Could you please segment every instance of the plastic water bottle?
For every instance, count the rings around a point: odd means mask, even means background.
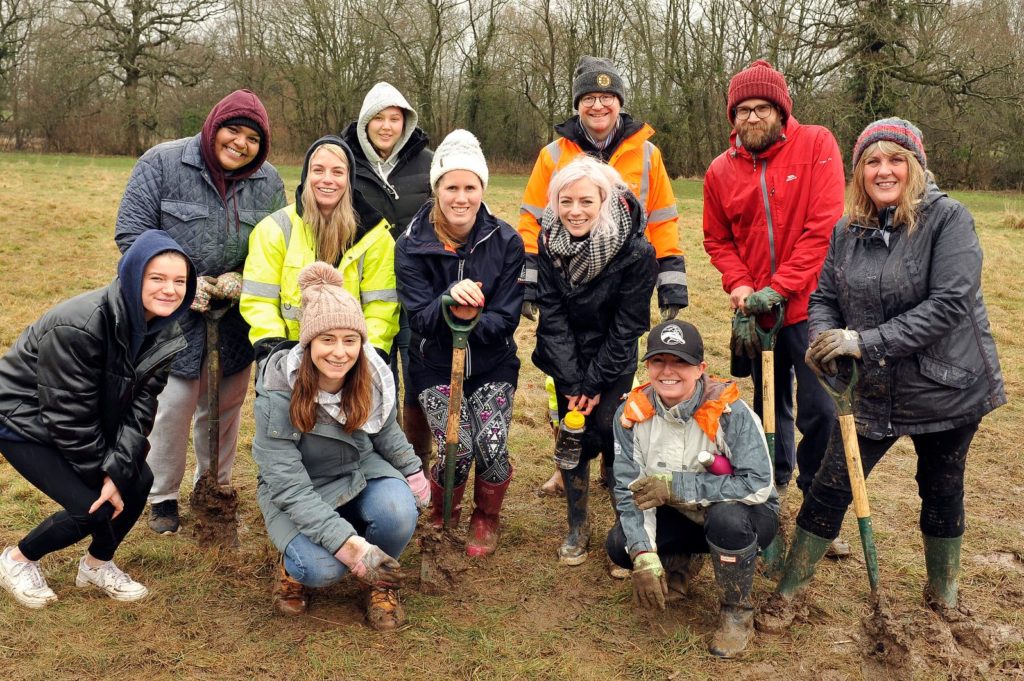
[[[720,454],[714,453],[707,451],[701,451],[697,457],[699,463],[704,467],[706,471],[715,475],[731,475],[733,472],[733,468],[728,458]]]
[[[562,420],[557,434],[554,456],[555,463],[559,468],[568,470],[576,468],[580,460],[582,440],[585,429],[585,416],[576,410],[571,410]]]

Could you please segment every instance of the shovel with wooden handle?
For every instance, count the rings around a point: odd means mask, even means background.
[[[783,325],[785,310],[785,302],[780,302],[771,309],[776,322],[768,329],[762,329],[760,325],[754,324],[761,346],[762,420],[769,454],[774,466],[776,447],[775,439],[776,427],[774,377],[774,348],[778,334]],[[767,578],[774,578],[781,574],[785,557],[785,539],[781,526],[774,539],[761,553],[761,571]]]

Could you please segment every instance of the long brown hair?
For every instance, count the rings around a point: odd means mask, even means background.
[[[903,225],[907,234],[912,233],[916,226],[919,210],[927,184],[927,175],[914,154],[900,145],[886,140],[882,140],[871,145],[861,154],[846,191],[845,202],[845,215],[849,220],[849,225],[878,226],[878,210],[864,187],[864,167],[868,159],[876,149],[887,156],[900,156],[906,160],[908,173],[906,185],[898,200],[893,221],[893,225]]]
[[[346,433],[351,433],[363,426],[369,417],[372,400],[372,382],[369,365],[364,348],[360,348],[359,356],[343,380],[341,399],[341,410],[347,419],[343,428]],[[290,417],[293,424],[302,432],[310,432],[316,423],[316,417],[318,406],[316,399],[319,389],[319,371],[313,363],[309,347],[305,347],[300,363],[290,403]]]
[[[435,234],[440,242],[449,249],[454,251],[465,244],[465,239],[461,239],[456,236],[443,212],[440,207],[439,201],[435,198],[429,217],[434,229]]]
[[[348,172],[348,179],[344,195],[329,217],[324,218],[316,202],[307,168],[307,177],[302,194],[303,221],[309,226],[315,245],[317,259],[336,266],[342,255],[350,246],[354,240],[357,228],[357,219],[354,211],[352,194],[353,190],[354,169],[349,166],[349,160],[343,149],[335,144],[327,143],[318,147],[310,157],[310,164],[313,156],[321,150],[325,150],[333,154],[343,162]]]

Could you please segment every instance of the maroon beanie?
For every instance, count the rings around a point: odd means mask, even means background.
[[[755,61],[747,68],[736,74],[730,81],[728,92],[728,101],[727,116],[730,121],[734,121],[734,110],[739,103],[745,100],[755,98],[768,100],[780,109],[783,122],[791,115],[792,101],[788,91],[788,86],[782,73],[774,69],[769,62],[760,59]]]
[[[262,102],[251,90],[243,89],[232,92],[215,105],[208,115],[201,130],[200,145],[201,155],[213,182],[223,200],[227,193],[227,183],[245,179],[257,172],[269,155],[270,147],[270,127],[267,112]],[[238,122],[248,118],[257,126],[249,125],[261,133],[260,147],[255,158],[242,168],[228,172],[221,167],[214,150],[214,145],[217,132],[220,128],[231,122]]]

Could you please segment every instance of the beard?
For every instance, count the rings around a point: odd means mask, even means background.
[[[759,153],[765,151],[781,137],[782,127],[781,118],[777,117],[772,123],[767,124],[763,121],[753,124],[745,121],[736,125],[736,132],[744,148],[753,153]]]

